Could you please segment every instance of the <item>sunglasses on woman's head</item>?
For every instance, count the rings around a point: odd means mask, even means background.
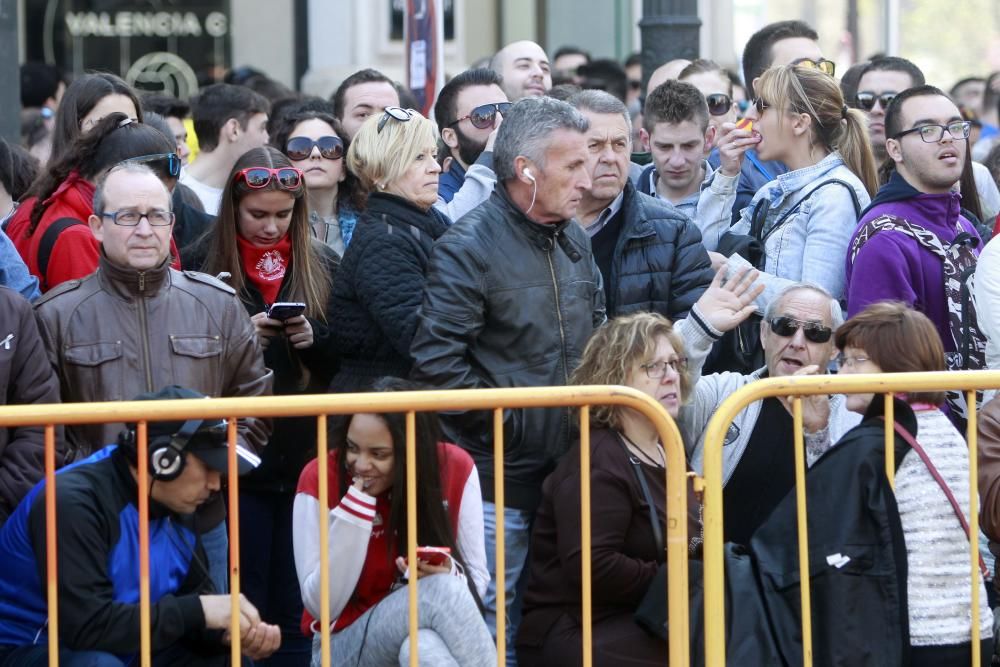
[[[299,136],[291,138],[287,141],[285,153],[290,159],[298,161],[305,160],[312,154],[314,147],[318,147],[322,158],[334,160],[342,158],[344,153],[344,143],[341,138],[334,136],[322,136],[315,140],[308,137]]]
[[[816,69],[832,77],[835,76],[836,64],[832,61],[821,57],[820,59],[804,58],[800,58],[792,61],[792,65],[808,69]]]
[[[122,161],[122,163],[141,164],[148,164],[153,163],[153,168],[158,169],[171,177],[175,178],[179,177],[181,169],[181,159],[174,153],[163,153],[159,154],[150,154],[127,159]]]
[[[381,133],[384,127],[390,118],[400,122],[406,122],[412,119],[413,115],[417,113],[415,109],[404,109],[400,107],[391,106],[384,109],[384,113],[379,122],[377,128],[377,133]]]
[[[724,115],[728,113],[732,107],[732,99],[729,95],[721,94],[711,94],[706,96],[706,100],[710,114],[716,116]]]
[[[483,129],[495,127],[497,113],[506,114],[512,106],[511,102],[504,102],[500,103],[491,103],[478,106],[471,110],[469,114],[460,118],[448,125],[453,126],[464,120],[468,119],[473,126],[478,129]]]
[[[292,167],[271,168],[265,167],[251,167],[243,169],[236,174],[235,181],[243,180],[251,189],[261,189],[267,187],[272,180],[276,181],[281,189],[288,190],[295,190],[299,188],[302,182],[303,174],[299,169]]]

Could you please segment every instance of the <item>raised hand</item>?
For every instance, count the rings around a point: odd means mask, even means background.
[[[745,269],[723,284],[726,268],[723,264],[716,272],[711,284],[702,295],[696,304],[702,317],[718,331],[725,332],[733,329],[749,317],[756,310],[755,299],[764,289],[764,285],[754,283],[760,273],[755,269]]]
[[[732,123],[723,123],[720,129],[720,134],[717,144],[720,156],[720,169],[723,174],[730,177],[739,175],[741,170],[745,152],[760,142],[760,135],[750,129],[741,129]]]

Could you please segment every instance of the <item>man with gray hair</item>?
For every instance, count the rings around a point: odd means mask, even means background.
[[[604,298],[600,272],[594,262],[586,232],[572,219],[591,184],[586,134],[590,125],[585,117],[567,103],[544,97],[521,100],[512,106],[498,132],[494,148],[494,168],[499,182],[488,200],[462,218],[437,240],[430,258],[425,293],[411,350],[416,379],[441,387],[464,388],[546,386],[566,384],[594,328],[605,320]],[[493,432],[489,413],[452,414],[444,420],[449,435],[475,458],[482,483],[488,560],[494,576],[495,526],[503,520],[506,538],[506,584],[508,612],[526,558],[531,520],[540,500],[542,482],[571,443],[571,417],[569,409],[508,410],[504,419],[505,453],[504,477],[506,505],[503,519],[497,518],[494,505]],[[487,620],[494,630],[497,611],[493,576],[486,598]],[[507,628],[509,649],[516,623],[516,611]]]
[[[568,101],[588,119],[589,127],[586,136],[590,158],[589,164],[592,186],[583,194],[577,218],[590,237],[594,258],[603,276],[607,313],[610,318],[642,310],[657,312],[672,320],[682,319],[712,281],[713,273],[708,255],[701,242],[701,234],[694,222],[668,203],[639,192],[629,178],[630,156],[632,148],[630,115],[624,103],[615,96],[601,90],[583,90]]]
[[[678,420],[693,469],[702,474],[705,429],[709,421],[724,400],[741,387],[762,378],[826,373],[835,356],[834,332],[844,321],[839,302],[820,287],[799,282],[783,290],[768,305],[761,328],[766,365],[749,375],[728,372],[708,375],[698,379],[690,402],[683,407]],[[748,406],[738,414],[727,432],[723,447],[723,472],[724,532],[726,540],[747,545],[751,535],[795,484],[793,445],[794,439],[791,400],[784,398],[768,398]],[[803,397],[803,425],[807,462],[810,466],[860,420],[860,416],[848,411],[843,395]],[[689,365],[700,368],[702,359],[690,359]],[[700,351],[694,345],[689,352]]]

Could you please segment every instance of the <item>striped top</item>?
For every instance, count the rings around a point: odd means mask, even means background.
[[[911,646],[924,646],[968,643],[971,639],[970,610],[971,598],[969,541],[949,501],[917,453],[911,450],[905,456],[897,472],[895,492],[907,549],[908,571],[908,599]],[[918,430],[917,439],[949,488],[967,518],[969,509],[969,475],[968,448],[962,436],[939,409],[917,411]],[[979,608],[980,638],[992,637],[993,616],[988,606],[983,577],[979,575]]]

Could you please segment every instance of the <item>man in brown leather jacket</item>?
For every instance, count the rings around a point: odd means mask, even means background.
[[[98,271],[82,279],[65,282],[35,303],[36,315],[49,358],[59,377],[63,402],[120,401],[176,383],[214,397],[270,395],[273,374],[267,369],[251,321],[232,288],[205,274],[171,269],[169,256],[173,219],[170,196],[160,179],[145,165],[123,164],[112,169],[97,188],[89,226],[102,246]],[[220,497],[206,504],[197,515],[215,583],[224,593],[226,554],[217,550],[226,535],[214,535],[220,527],[224,532],[224,506]],[[113,442],[124,426],[123,422],[66,428],[71,461]],[[259,452],[266,443],[271,429],[267,419],[240,419],[239,436],[241,444]]]

